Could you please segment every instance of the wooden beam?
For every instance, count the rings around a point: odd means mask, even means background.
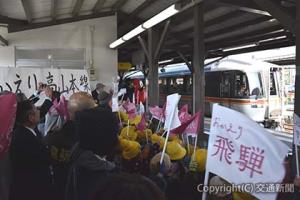
[[[128,1],[126,0],[117,0],[112,6],[112,10],[117,11],[120,9],[121,9],[121,7]]]
[[[275,42],[269,42],[263,43],[255,47],[251,47],[237,50],[227,51],[229,52],[224,52],[223,56],[226,56],[238,54],[251,52],[264,50],[268,49],[272,49],[286,47],[295,45],[295,42],[284,39],[285,40],[279,40]]]
[[[242,14],[241,11],[234,11],[229,13],[228,13],[224,15],[217,17],[205,22],[205,26],[207,29],[207,27],[215,25],[219,23],[228,19],[229,19],[240,16]],[[192,26],[188,28],[180,31],[170,33],[170,37],[178,36],[179,35],[181,37],[187,33],[192,33],[194,31],[194,27]]]
[[[115,15],[115,12],[113,11],[109,11],[105,12],[102,12],[89,15],[82,15],[80,16],[62,19],[59,19],[55,21],[48,22],[34,23],[26,25],[12,25],[8,27],[8,31],[9,33],[22,31],[46,27],[49,26],[58,25],[62,24],[75,22],[83,20],[93,19],[94,18],[98,18]]]
[[[140,37],[142,36],[138,36],[138,39],[143,50],[148,60],[150,59],[149,51],[148,51],[146,43],[143,39],[143,38]]]
[[[282,29],[282,26],[280,25],[276,25],[274,26],[258,30],[256,30],[246,33],[239,34],[232,36],[226,37],[218,40],[214,40],[208,43],[214,43],[218,45],[224,43],[228,43],[233,40],[235,41],[237,40],[241,40],[245,38],[248,38],[253,37],[259,35],[265,34],[269,32],[273,32]],[[177,47],[181,45],[179,44],[188,44],[192,43],[193,39],[192,38],[188,38],[184,40],[179,41],[181,42],[168,45],[168,47],[174,46]],[[206,41],[216,36],[216,35],[210,37],[210,34],[208,33],[206,34],[205,35],[205,39]],[[235,30],[241,30],[246,27],[241,27],[237,29]],[[217,35],[221,35],[224,33],[219,33],[221,34],[217,34]],[[229,29],[229,33],[231,32]],[[234,29],[233,31],[235,31]]]
[[[51,16],[52,20],[55,20],[56,19],[56,15],[57,3],[58,0],[51,0]]]
[[[237,46],[241,45],[245,45],[251,43],[258,43],[259,41],[277,37],[284,36],[285,34],[285,32],[283,31],[279,31],[280,27],[280,26],[272,28],[267,29],[271,31],[268,31],[261,30],[259,31],[251,32],[248,34],[242,34],[226,38],[225,38],[207,43],[207,47],[209,50],[214,49],[224,48]]]
[[[209,55],[205,57],[208,58],[212,58],[224,56],[232,55],[257,51],[266,50],[270,49],[286,47],[295,45],[295,41],[291,40],[285,40],[279,39],[281,40],[277,40],[275,43],[267,42],[263,43],[255,47],[251,47],[237,50],[231,51],[229,51],[224,54],[225,53],[219,54],[207,54]],[[166,52],[162,54],[161,59],[165,60],[178,57],[178,54],[174,51],[170,52]],[[189,48],[180,48],[180,50],[184,56],[189,58],[193,53],[191,49]],[[208,47],[207,49],[206,47],[207,51],[209,51]]]
[[[92,10],[93,10],[94,13],[99,12],[103,6],[106,1],[107,0],[97,0],[97,1],[94,6]]]
[[[154,59],[158,59],[159,57],[159,52],[160,52],[164,42],[166,38],[167,33],[169,28],[170,22],[170,20],[168,20],[165,25],[160,37],[160,39],[155,51],[154,55]]]
[[[274,18],[278,20],[281,24],[283,26],[288,30],[295,34],[296,32],[296,20],[289,14],[282,10],[282,8],[273,1],[269,0],[252,0],[263,9],[270,13]]]
[[[258,6],[252,1],[246,0],[248,1],[234,0],[211,0],[207,2],[210,3],[216,4],[220,6],[225,6],[229,7],[243,11],[251,13],[263,15],[270,16],[270,14],[263,9],[262,9]]]
[[[176,52],[179,56],[185,63],[188,67],[191,73],[193,74],[194,70],[193,71],[193,66],[190,64],[188,60],[180,51],[176,51]]]
[[[72,13],[73,18],[74,17],[78,16],[84,2],[84,0],[76,0]]]
[[[222,29],[219,29],[215,31],[209,32],[206,34],[205,35],[206,39],[208,37],[213,37],[215,36],[224,34],[230,32],[240,30],[245,27],[250,26],[267,21],[271,19],[272,19],[272,17],[266,16],[261,16],[261,17],[251,20],[237,24],[232,26],[226,27]]]
[[[28,21],[24,20],[22,20],[11,18],[5,16],[1,16],[0,14],[0,23],[6,24],[10,24],[23,25],[28,23]]]
[[[24,11],[27,19],[28,23],[31,23],[32,21],[32,15],[31,10],[29,4],[29,0],[21,0]]]
[[[8,46],[8,41],[0,35],[0,40],[4,45],[2,46]]]
[[[128,17],[125,18],[120,20],[119,25],[119,26],[123,26],[125,21],[132,21],[132,19],[136,18],[136,16],[152,4],[156,2],[157,1],[159,0],[146,0],[145,2],[140,5],[129,14]]]

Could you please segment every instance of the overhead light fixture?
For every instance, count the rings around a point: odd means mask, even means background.
[[[158,64],[163,64],[168,63],[173,61],[174,59],[173,58],[168,60],[159,61]]]
[[[121,44],[125,42],[126,41],[121,38],[119,38],[119,39],[115,41],[108,46],[111,48],[115,48]]]
[[[141,33],[145,30],[142,26],[143,25],[139,25],[139,26],[135,28],[126,34],[122,37],[124,41],[125,40],[126,41],[132,38]]]
[[[263,40],[260,40],[259,43],[267,42],[275,40],[284,39],[288,37],[285,36],[278,36],[280,37],[271,38]]]
[[[225,52],[236,50],[247,48],[258,46],[255,44],[248,44],[250,45],[236,46],[238,47],[226,48],[222,50]]]
[[[158,14],[151,18],[145,22],[144,22],[142,26],[146,29],[148,29],[159,23],[172,16],[179,12],[179,8],[178,4],[174,4],[172,5]]]
[[[180,7],[179,4],[174,4],[169,7],[140,25],[129,32],[127,33],[123,36],[109,45],[110,48],[115,48],[126,41],[127,41],[134,37],[138,35],[147,29],[148,29],[152,27],[170,17],[174,15],[180,11]]]

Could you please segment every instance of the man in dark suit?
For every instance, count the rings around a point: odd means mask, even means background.
[[[105,86],[105,85],[101,83],[97,83],[96,88],[96,89],[92,91],[92,95],[96,103],[99,104],[98,96],[101,92],[102,91],[104,90]]]
[[[47,147],[42,142],[37,131],[35,131],[36,126],[39,122],[40,118],[38,109],[28,100],[20,102],[17,107],[17,113],[16,118],[17,126],[13,133],[12,142],[10,151],[12,166],[12,181],[10,193],[10,200],[28,199],[32,200],[51,199],[51,184],[52,182],[50,170],[50,156]]]

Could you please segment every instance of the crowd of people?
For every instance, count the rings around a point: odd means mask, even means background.
[[[203,195],[198,186],[204,182],[206,156],[207,150],[198,148],[194,150],[193,145],[189,144],[179,136],[171,136],[167,142],[166,153],[162,155],[162,149],[165,143],[164,131],[160,129],[156,131],[157,127],[154,120],[148,121],[139,115],[129,116],[133,113],[127,113],[126,109],[122,109],[117,113],[113,113],[111,109],[112,103],[112,91],[105,89],[105,85],[98,84],[96,90],[90,95],[84,92],[77,92],[71,95],[67,101],[64,96],[57,95],[50,88],[41,84],[38,92],[27,99],[23,94],[17,94],[17,108],[16,119],[9,152],[11,163],[12,174],[9,192],[11,200],[27,199],[34,200],[48,199],[77,200],[141,200],[174,200],[179,199],[198,200]],[[234,193],[230,194],[210,194],[209,199],[255,199],[252,195],[241,193]],[[223,180],[217,176],[209,183],[219,185]],[[40,106],[36,106],[42,92],[46,97]],[[163,163],[159,162],[163,155]],[[141,127],[143,120],[145,124]]]

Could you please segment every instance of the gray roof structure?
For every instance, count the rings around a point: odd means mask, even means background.
[[[204,33],[206,53],[207,58],[215,57],[247,52],[288,46],[295,45],[296,4],[296,0],[204,0],[205,4],[204,13],[205,28]],[[87,19],[102,17],[117,14],[118,18],[118,36],[120,37],[148,19],[157,14],[174,3],[189,4],[193,0],[0,0],[0,24],[8,26],[8,32],[13,32],[66,23]],[[160,60],[169,59],[180,59],[179,52],[188,59],[191,59],[193,48],[193,7],[171,17],[171,21],[166,39],[162,48],[160,55]],[[142,49],[136,36],[119,47],[119,61],[130,61],[132,52]],[[246,48],[227,51],[225,49],[250,44],[255,44],[254,46]],[[159,30],[163,30],[164,22],[155,26]],[[142,33],[141,38],[147,38],[147,33]],[[4,38],[0,37],[3,44],[7,44]]]

